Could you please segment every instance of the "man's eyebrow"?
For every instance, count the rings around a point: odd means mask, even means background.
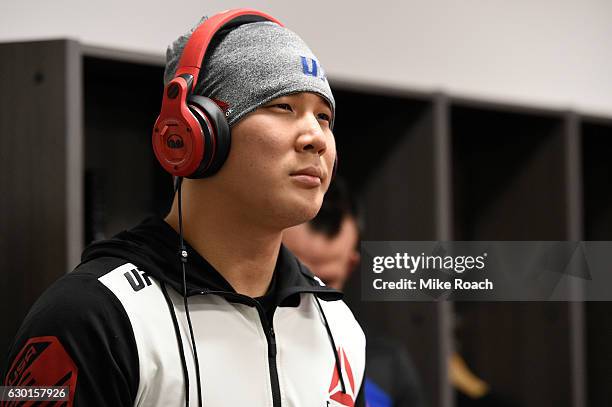
[[[324,107],[325,109],[329,110],[330,114],[334,113],[333,112],[332,108],[327,100],[319,96],[316,104],[320,107]]]
[[[267,103],[281,103],[288,100],[297,100],[304,99],[307,97],[299,93],[295,93],[293,94],[283,95],[272,100]],[[314,94],[316,97],[315,107],[318,109],[324,108],[324,109],[329,111],[330,115],[333,115],[333,110],[329,102],[324,98],[318,94]]]
[[[330,113],[332,113],[332,109],[328,102],[324,101],[322,102],[320,102],[319,105],[324,107],[324,108],[328,109]]]

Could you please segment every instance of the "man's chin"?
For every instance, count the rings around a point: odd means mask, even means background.
[[[318,206],[302,207],[296,207],[294,206],[290,212],[287,217],[288,222],[285,228],[289,228],[295,226],[308,222],[314,218],[317,214],[320,208]]]
[[[306,196],[300,193],[296,194],[295,191],[286,191],[283,195],[279,195],[274,202],[276,207],[273,212],[275,218],[283,229],[291,227],[310,221],[316,216],[320,209],[323,198],[322,194]]]

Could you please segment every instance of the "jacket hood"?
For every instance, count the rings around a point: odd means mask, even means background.
[[[179,254],[179,234],[160,217],[149,217],[132,229],[121,232],[110,239],[96,242],[88,246],[84,251],[81,259],[82,263],[103,257],[112,257],[124,259],[137,266],[154,278],[169,285],[182,295],[182,269]],[[342,298],[341,292],[323,285],[314,276],[288,249],[281,245],[274,273],[277,286],[277,305],[287,302],[299,304],[299,293],[312,293],[325,301],[338,300]],[[187,296],[201,294],[205,291],[218,291],[235,293],[234,289],[216,269],[201,256],[185,241],[188,257],[186,269]]]

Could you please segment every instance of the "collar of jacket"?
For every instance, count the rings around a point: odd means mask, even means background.
[[[179,253],[179,237],[175,230],[162,219],[158,217],[149,217],[132,229],[120,233],[109,239],[93,243],[84,250],[81,260],[84,263],[100,257],[117,257],[129,261],[153,277],[167,284],[182,295],[182,271]],[[322,285],[304,265],[287,249],[281,245],[274,273],[277,286],[275,303],[279,306],[299,306],[299,293],[311,293],[324,300],[329,301],[342,299],[342,293],[329,287]],[[212,291],[216,292],[237,293],[218,271],[200,255],[185,241],[188,254],[188,260],[186,265],[187,297]]]

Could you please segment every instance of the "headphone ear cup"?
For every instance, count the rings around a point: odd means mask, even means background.
[[[197,169],[188,177],[193,179],[209,177],[215,174],[222,166],[228,156],[231,144],[231,135],[230,128],[223,111],[214,101],[207,97],[196,95],[188,96],[187,103],[188,107],[200,124],[202,130],[204,146],[205,146],[203,159]]]

